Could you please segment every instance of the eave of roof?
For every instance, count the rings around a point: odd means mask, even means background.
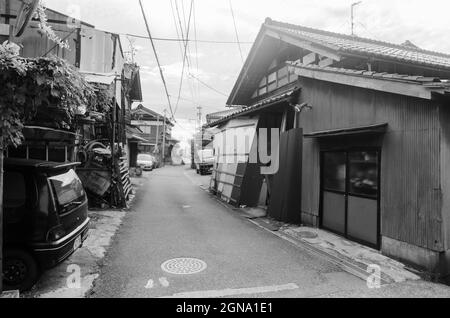
[[[256,112],[271,106],[277,104],[290,100],[290,98],[300,89],[296,87],[276,96],[272,96],[257,103],[253,105],[236,111],[216,121],[210,123],[204,126],[204,128],[209,128],[217,126],[230,120]]]
[[[117,77],[118,76],[114,73],[103,73],[85,72],[81,72],[84,76],[87,82],[92,83],[94,83],[106,85],[111,85]]]
[[[388,123],[383,123],[381,124],[377,124],[364,126],[345,128],[313,132],[304,134],[304,138],[317,138],[332,137],[352,135],[361,134],[385,133],[388,127]]]
[[[294,72],[299,76],[319,80],[345,85],[409,96],[425,99],[432,99],[434,93],[443,93],[450,89],[450,83],[435,77],[411,76],[409,75],[382,73],[360,70],[353,70],[340,68],[326,67],[322,67],[315,65],[305,65],[299,62],[288,62],[289,67],[294,68]]]
[[[338,52],[356,54],[369,57],[377,57],[399,61],[413,65],[420,65],[433,67],[439,69],[450,70],[450,54],[441,53],[387,42],[360,37],[348,35],[310,28],[271,20],[267,19],[265,25],[268,29],[299,38]]]
[[[132,113],[137,113],[135,112],[141,111],[147,114],[156,118],[164,118],[164,116],[140,104],[138,107],[132,110]],[[174,126],[174,122],[173,124],[167,116],[166,118],[166,123],[170,125],[170,126]]]
[[[243,109],[244,107],[245,106],[240,106],[232,109],[228,109],[223,111],[207,114],[206,116],[208,120],[218,120],[225,117],[235,113],[238,111]]]

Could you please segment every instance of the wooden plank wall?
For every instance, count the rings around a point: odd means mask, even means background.
[[[382,146],[381,191],[381,201],[382,235],[401,241],[438,251],[443,250],[443,242],[441,210],[440,159],[440,138],[439,107],[437,103],[393,94],[378,92],[303,78],[301,78],[302,93],[301,100],[313,106],[313,110],[302,113],[299,122],[305,133],[318,131],[383,123],[389,123],[388,130],[383,139]],[[303,192],[302,212],[319,216],[320,179],[319,156],[320,143],[318,140],[304,139]]]

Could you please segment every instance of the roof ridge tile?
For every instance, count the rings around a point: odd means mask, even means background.
[[[342,38],[347,40],[358,41],[363,42],[367,44],[375,44],[382,45],[388,47],[392,49],[399,49],[404,50],[410,52],[422,53],[437,56],[446,58],[450,58],[450,54],[419,48],[413,48],[385,41],[378,40],[362,37],[349,35],[335,32],[318,29],[295,24],[277,21],[270,19],[270,23],[265,23],[265,25],[277,27],[281,27],[294,29],[317,34],[322,35],[335,37]]]

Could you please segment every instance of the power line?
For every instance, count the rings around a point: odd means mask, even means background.
[[[228,95],[214,88],[201,80],[197,77],[195,76],[191,73],[190,72],[189,76],[195,79],[200,83],[211,90],[223,96],[228,97]]]
[[[220,44],[238,44],[243,45],[241,44],[251,45],[254,43],[252,42],[246,42],[226,41],[206,40],[198,40],[200,39],[195,40],[189,39],[190,40],[176,38],[172,38],[154,37],[153,40],[155,41],[176,42],[194,42],[199,43]],[[121,35],[144,39],[149,39],[149,37],[147,36],[133,34],[129,34],[115,33]]]
[[[182,11],[183,15],[184,28],[186,31],[188,27],[186,23],[186,16],[184,4],[184,0],[180,0],[181,2]]]
[[[185,101],[193,104],[197,106],[201,106],[205,108],[211,108],[208,106],[206,106],[197,102],[197,101],[190,99],[181,97],[180,99],[183,101]],[[173,97],[172,95],[171,97]]]
[[[177,0],[174,0],[177,14],[179,27],[181,30],[182,40],[185,45],[185,52],[183,55],[183,50],[180,45],[181,55],[182,53],[183,63],[182,74],[180,80],[180,88],[178,96],[177,105],[175,108],[175,113],[177,112],[181,95],[182,84],[184,79],[185,62],[186,64],[187,62],[188,72],[191,73],[191,66],[192,62],[190,60],[190,56],[188,55],[188,51],[190,55],[189,40],[189,30],[186,34],[186,38],[184,35],[183,28],[183,24],[181,23],[180,12]],[[191,82],[191,78],[189,76],[188,81],[189,88],[192,98],[192,99],[196,99],[194,95],[195,87],[195,83]],[[188,25],[190,29],[191,22],[191,18],[194,2],[192,0],[191,5],[191,9],[189,15],[189,21]],[[177,25],[172,2],[171,3],[171,7],[175,25]],[[182,3],[183,15],[183,20],[186,21],[186,18],[184,8],[184,3]],[[197,63],[197,71],[198,69],[198,61]],[[185,28],[187,29],[185,21]],[[178,26],[177,28],[177,35],[178,33]],[[195,39],[197,39],[196,36],[195,34]],[[195,29],[197,27],[194,25]],[[197,48],[197,42],[196,45]]]
[[[181,33],[181,38],[184,44],[185,40],[184,34],[183,29],[184,31],[180,16],[180,14],[177,0],[174,0],[175,5],[176,9],[177,16],[178,18],[179,26]]]
[[[188,42],[186,41],[185,44],[183,60],[182,73],[181,72],[180,84],[178,93],[178,97],[174,113],[176,113],[177,112],[180,100],[183,82],[184,77],[184,73],[186,65],[188,46]],[[187,28],[186,32],[186,36],[185,40],[189,39],[191,20],[193,8],[193,0],[191,0],[190,11],[189,15]]]
[[[192,42],[210,44],[237,44],[238,42],[234,41],[228,41],[206,40],[192,40],[194,39],[184,40],[179,38],[167,37],[152,37],[152,41],[171,42],[186,42],[184,41]],[[109,31],[104,30],[95,28],[96,30],[101,31],[106,33],[115,34],[123,36],[144,39],[150,39],[148,35],[140,35],[128,33],[124,33]],[[241,45],[245,44],[246,45],[253,45],[254,42],[247,41],[245,42],[239,42]],[[93,29],[89,28],[82,27],[77,29],[90,31]],[[72,33],[72,31],[58,30],[58,32],[63,33]]]
[[[175,10],[173,5],[173,1],[175,0],[170,0],[171,8],[172,15],[175,28],[177,36],[177,39],[181,38],[180,37],[180,33],[178,27],[176,18],[175,14]],[[183,50],[182,46],[181,41],[177,41],[180,51],[181,57],[183,54]]]
[[[196,14],[196,10],[195,1],[194,3],[194,13],[193,11],[194,17],[194,33],[195,47],[196,65],[196,74],[199,74],[199,66],[198,49],[197,36],[197,25],[196,20],[197,22]],[[199,99],[200,95],[200,86],[198,82],[197,83],[196,88],[197,100]],[[195,89],[195,84],[194,87]]]
[[[244,63],[244,59],[241,46],[239,39],[238,31],[237,29],[236,22],[231,0],[229,0],[229,2],[231,13],[233,20],[234,27],[237,41],[238,46],[242,62],[243,63]]]
[[[176,121],[172,108],[170,97],[164,75],[158,56],[154,42],[152,38],[149,26],[142,2],[142,0],[139,0],[139,2],[143,16],[146,27],[148,34],[149,39],[150,39],[153,51],[155,56],[156,62],[157,62],[161,77],[165,90],[166,95],[168,102],[169,107],[172,115],[172,119],[176,122]]]

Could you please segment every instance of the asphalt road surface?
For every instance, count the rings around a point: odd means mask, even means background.
[[[367,292],[366,282],[345,272],[318,256],[314,256],[303,250],[242,218],[239,214],[216,200],[199,186],[200,177],[185,167],[166,167],[146,174],[147,179],[137,196],[132,209],[126,217],[104,261],[100,275],[90,297],[257,297],[329,297]],[[169,272],[162,269],[162,264],[173,259],[167,267]],[[194,261],[178,260],[193,257]],[[188,269],[198,273],[187,274]]]

